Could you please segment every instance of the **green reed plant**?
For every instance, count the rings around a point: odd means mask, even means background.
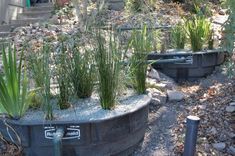
[[[57,75],[56,75],[59,87],[59,100],[58,102],[60,109],[66,109],[70,107],[69,101],[70,89],[71,85],[70,84],[71,80],[69,74],[69,66],[67,54],[68,48],[65,44],[66,44],[66,41],[64,37],[61,37],[60,51],[59,52],[56,57],[55,61],[56,63],[56,67]]]
[[[119,83],[119,78],[121,69],[122,55],[117,41],[115,36],[114,35],[110,33],[108,38],[107,40],[102,36],[100,31],[98,31],[96,35],[97,37],[97,46],[95,49],[95,57],[98,70],[99,88],[99,90],[100,102],[103,109],[111,109],[115,106],[116,100],[117,90]]]
[[[36,52],[32,52],[29,56],[28,63],[29,61],[29,67],[31,75],[35,83],[35,87],[36,89],[31,93],[32,97],[32,101],[31,102],[30,107],[35,108],[40,108],[43,104],[43,93],[45,85],[45,76],[48,69],[46,69],[50,67],[48,66],[47,66],[46,62],[49,56],[49,52],[50,48],[48,44],[43,44],[43,48]]]
[[[52,106],[50,102],[51,95],[50,92],[50,81],[51,77],[50,62],[50,52],[51,48],[49,44],[44,43],[42,49],[36,52],[32,52],[29,56],[28,60],[30,73],[35,83],[34,89],[30,92],[31,99],[30,103],[30,107],[33,108],[38,108],[43,107],[46,119],[51,120],[53,119],[53,113]]]
[[[42,49],[40,50],[36,53],[32,53],[30,54],[30,58],[28,59],[30,72],[35,83],[35,88],[30,94],[32,98],[31,97],[31,102],[30,106],[33,108],[38,108],[42,106],[45,114],[45,118],[48,120],[52,120],[53,118],[53,111],[52,106],[50,102],[51,100],[50,88],[51,70],[50,65],[51,59],[50,61],[51,55],[51,46],[46,43],[44,43]]]
[[[213,34],[214,36],[213,30],[211,30],[208,35],[208,49],[210,50],[214,49],[214,41]]]
[[[209,21],[204,17],[200,16],[196,16],[191,19],[187,21],[186,22],[186,27],[189,39],[190,39],[191,47],[193,52],[201,51],[203,48],[204,43],[207,41],[209,33],[211,30],[211,25]]]
[[[50,86],[51,75],[50,62],[50,46],[46,45],[43,51],[43,72],[44,76],[43,83],[43,90],[42,90],[44,109],[45,114],[45,118],[48,120],[52,120],[53,118],[53,110],[52,106],[50,102],[51,101]]]
[[[0,74],[0,101],[1,111],[6,113],[11,117],[15,119],[22,117],[28,108],[29,104],[28,100],[29,94],[27,87],[28,87],[28,82],[27,73],[25,67],[25,63],[23,66],[22,61],[23,51],[18,66],[17,64],[16,49],[11,48],[11,45],[8,46],[8,52],[6,52],[6,50],[3,46],[2,53],[2,58],[3,62],[4,74]]]
[[[73,47],[71,60],[70,61],[70,74],[73,86],[74,91],[78,98],[87,98],[91,96],[94,87],[94,83],[96,79],[96,76],[94,62],[94,57],[91,50],[85,49],[84,53],[80,52],[79,47],[75,47],[77,46]]]
[[[153,48],[151,32],[150,34],[147,30],[147,26],[144,26],[141,31],[135,30],[133,30],[130,44],[133,49],[133,53],[131,58],[130,61],[130,75],[132,83],[134,87],[138,94],[144,94],[146,91],[146,83],[145,85],[146,80],[147,68],[148,67],[147,60],[148,53],[152,51]]]
[[[171,31],[171,37],[173,45],[174,48],[179,49],[184,49],[187,37],[186,34],[184,25],[182,23],[178,23]]]

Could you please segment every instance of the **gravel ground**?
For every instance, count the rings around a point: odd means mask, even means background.
[[[235,100],[234,84],[234,80],[228,78],[222,71],[219,69],[212,75],[194,82],[189,82],[176,86],[177,90],[182,91],[185,95],[185,99],[180,102],[164,102],[164,100],[159,104],[150,103],[150,108],[148,128],[143,141],[139,146],[139,148],[135,151],[134,156],[178,156],[182,154],[184,148],[185,126],[186,117],[189,115],[195,115],[201,118],[198,135],[196,156],[230,156],[234,155],[235,135],[234,113],[226,112],[226,108]],[[225,145],[220,149],[214,145]]]

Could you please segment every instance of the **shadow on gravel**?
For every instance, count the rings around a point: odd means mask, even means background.
[[[171,129],[172,128],[176,121],[176,116],[177,118],[176,112],[170,109],[169,106],[160,106],[157,110],[151,111],[149,115],[149,119],[148,128],[146,132],[145,138],[140,147],[134,155],[136,156],[140,156],[144,154],[144,156],[158,156],[171,155],[171,150],[172,152],[174,147]]]

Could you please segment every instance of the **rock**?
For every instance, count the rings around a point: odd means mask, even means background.
[[[220,141],[222,141],[223,142],[227,140],[228,139],[227,135],[226,135],[222,133],[221,135],[220,133],[219,140]]]
[[[59,20],[57,15],[53,15],[51,19],[50,20],[53,24],[58,25],[56,24],[60,24],[60,20]]]
[[[152,78],[153,79],[157,79],[155,80],[160,81],[160,77],[158,72],[156,72],[158,71],[152,68],[148,73],[148,77]]]
[[[204,148],[206,152],[210,152],[210,147],[211,149],[210,144],[206,144],[205,143]]]
[[[185,95],[181,92],[179,91],[167,90],[167,94],[169,102],[170,101],[179,101],[183,100]]]
[[[231,155],[235,155],[235,147],[234,146],[230,146],[228,149],[228,153],[233,154]]]
[[[147,90],[148,96],[152,98],[151,103],[154,105],[164,104],[166,103],[166,99],[167,99],[165,94],[157,89],[155,88],[148,88]]]
[[[227,112],[231,113],[235,111],[235,106],[227,106],[226,109]]]
[[[216,143],[212,144],[213,148],[214,148],[219,151],[220,151],[224,149],[225,149],[226,145],[225,143],[221,142],[220,143]]]
[[[155,88],[154,85],[155,87],[157,83],[155,79],[150,78],[146,78],[146,82],[147,86],[151,88]]]
[[[231,139],[235,139],[235,133],[228,133],[228,135]]]
[[[215,127],[213,127],[209,130],[209,134],[210,133],[214,135],[218,134],[217,133],[217,131]]]
[[[206,109],[206,105],[198,105],[198,108],[202,110],[205,110]],[[201,100],[201,99],[200,98],[200,100]]]
[[[219,12],[220,15],[225,15],[226,14],[226,10],[222,9],[220,9]]]
[[[228,105],[233,106],[235,107],[235,102],[232,102]]]
[[[157,83],[156,86],[163,89],[166,88],[167,85],[163,83]]]

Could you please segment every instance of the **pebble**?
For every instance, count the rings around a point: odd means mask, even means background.
[[[215,148],[215,149],[220,151],[224,149],[225,149],[226,145],[225,143],[221,142],[220,143],[216,143],[212,144],[213,148]]]
[[[234,146],[230,146],[228,149],[229,150],[227,151],[233,155],[235,155],[235,147]]]
[[[167,94],[169,102],[170,101],[179,101],[183,100],[185,95],[181,92],[180,91],[168,90],[167,89]]]
[[[229,138],[224,134],[222,133],[221,135],[220,133],[219,140],[221,141],[225,141]]]
[[[228,133],[228,135],[231,139],[235,139],[235,133]]]
[[[198,108],[202,110],[205,110],[206,109],[206,105],[198,105]]]
[[[232,102],[228,105],[233,106],[235,107],[235,102]]]
[[[227,112],[231,113],[235,111],[235,106],[227,106],[226,108],[226,112]]]
[[[212,127],[209,132],[210,133],[214,135],[218,134],[217,133],[217,131],[215,127]]]
[[[209,152],[210,150],[210,144],[205,144],[204,147],[206,152]]]

